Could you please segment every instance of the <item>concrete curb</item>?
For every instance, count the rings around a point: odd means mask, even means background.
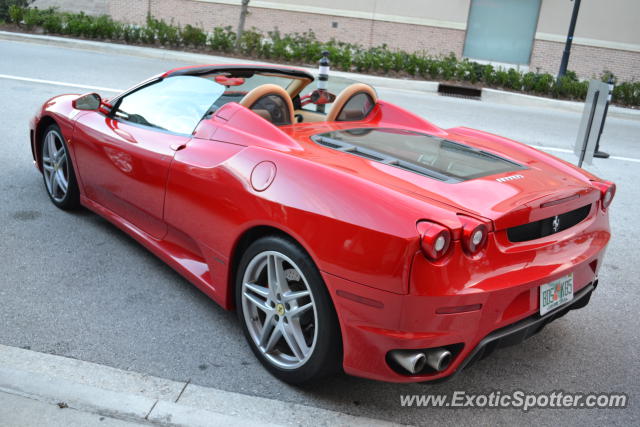
[[[395,424],[377,420],[353,416],[323,409],[193,385],[189,381],[183,382],[173,381],[68,358],[0,345],[0,391],[52,404],[63,402],[73,409],[128,421],[166,425],[203,426],[219,425],[242,426],[294,426],[307,424],[341,426],[391,426]]]
[[[52,36],[19,33],[4,31],[0,31],[0,40],[5,40],[36,43],[68,48],[88,50],[99,52],[187,62],[195,64],[212,63],[247,63],[264,64],[268,62],[250,60],[171,50],[162,48],[153,48]],[[550,108],[577,113],[581,113],[584,106],[581,102],[565,101],[510,92],[493,89],[482,89],[482,101],[498,104],[503,104],[527,107]],[[332,75],[362,82],[375,86],[392,89],[416,91],[434,94],[438,92],[439,82],[392,78],[362,74],[337,71],[332,71]],[[640,120],[640,110],[611,106],[608,115],[614,117],[633,120]],[[316,68],[298,67],[316,74]]]

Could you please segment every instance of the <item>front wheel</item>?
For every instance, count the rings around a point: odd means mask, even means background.
[[[341,338],[337,318],[330,297],[319,272],[306,252],[291,240],[276,236],[269,236],[256,241],[244,253],[238,269],[236,288],[236,299],[239,317],[246,337],[253,351],[263,365],[279,379],[292,384],[299,384],[312,381],[336,372],[340,367],[342,356]]]
[[[76,209],[79,205],[79,191],[70,155],[60,129],[57,125],[53,124],[47,128],[43,134],[40,153],[45,187],[50,198],[54,205],[61,209],[65,210]]]

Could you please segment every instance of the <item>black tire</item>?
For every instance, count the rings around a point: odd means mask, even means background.
[[[64,137],[58,125],[56,124],[50,124],[44,131],[40,143],[40,160],[43,170],[43,179],[46,191],[52,203],[57,207],[63,210],[73,210],[80,207],[80,194],[70,153]],[[50,137],[56,138],[54,144],[59,149],[64,147],[65,161],[59,166],[63,176],[66,172],[66,178],[67,186],[63,196],[61,196],[61,190],[60,186],[52,188],[50,184],[51,180],[58,181],[52,178],[52,173],[47,171],[45,168],[51,166],[51,162],[47,161],[49,152],[48,143]]]
[[[257,240],[248,247],[242,257],[237,271],[235,285],[235,297],[237,312],[244,334],[252,350],[258,359],[269,372],[282,381],[294,385],[299,385],[312,382],[339,372],[342,364],[342,342],[338,319],[330,296],[319,272],[309,255],[296,243],[292,240],[281,236],[274,235],[264,237]],[[315,325],[318,325],[315,345],[310,352],[307,360],[300,367],[284,369],[274,363],[265,356],[252,337],[245,319],[245,310],[242,302],[243,282],[244,275],[252,260],[268,251],[275,251],[284,255],[294,262],[306,280],[315,305]]]

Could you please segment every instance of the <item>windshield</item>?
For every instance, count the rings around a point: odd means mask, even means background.
[[[309,80],[267,72],[260,73],[253,70],[236,70],[232,71],[224,71],[202,75],[181,75],[168,77],[145,86],[130,93],[121,98],[114,113],[120,119],[133,123],[181,134],[190,134],[202,119],[208,117],[225,104],[231,102],[239,102],[252,89],[265,84],[275,84],[287,90],[294,84],[305,84]]]
[[[225,87],[213,81],[191,76],[177,76],[164,79],[139,89],[123,97],[118,104],[115,116],[130,122],[182,134],[190,134],[194,129],[213,103],[223,94]]]
[[[505,172],[523,169],[523,166],[502,157],[456,142],[429,135],[401,129],[364,128],[348,129],[315,135],[312,139],[319,144],[424,175],[444,181],[457,182]]]
[[[225,72],[200,76],[199,78],[205,79],[220,84],[224,87],[224,91],[219,98],[215,100],[210,111],[212,113],[218,108],[229,102],[240,102],[244,96],[253,89],[264,84],[273,84],[281,87],[286,90],[293,84],[301,80],[292,77],[267,73],[256,73],[252,72],[248,73],[236,72],[232,74]]]

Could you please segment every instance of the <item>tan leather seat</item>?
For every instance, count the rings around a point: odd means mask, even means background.
[[[333,103],[330,110],[327,115],[326,121],[340,121],[363,120],[369,113],[377,101],[377,95],[375,91],[371,86],[361,83],[355,83],[342,90]]]
[[[265,84],[257,87],[246,94],[239,103],[246,108],[250,109],[265,119],[276,125],[285,125],[294,123],[294,110],[291,98],[285,89],[279,86],[272,84]]]

